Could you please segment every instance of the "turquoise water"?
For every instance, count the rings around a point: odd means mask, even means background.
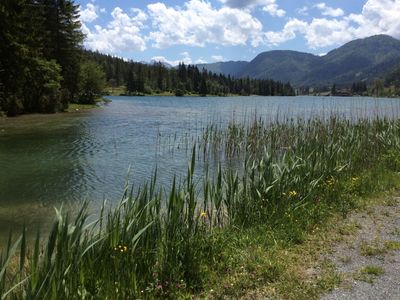
[[[23,223],[33,226],[41,223],[45,224],[53,216],[53,206],[57,206],[61,203],[73,204],[85,199],[99,203],[106,199],[114,201],[120,198],[127,179],[138,184],[149,178],[156,165],[161,184],[169,185],[174,174],[179,174],[187,168],[188,154],[183,144],[178,147],[182,150],[170,151],[166,149],[173,145],[178,150],[177,144],[183,141],[182,137],[198,135],[208,122],[216,122],[222,126],[232,120],[243,122],[252,119],[256,116],[269,121],[291,118],[328,117],[332,112],[348,118],[372,117],[376,116],[397,117],[400,113],[400,100],[394,99],[315,97],[253,97],[209,98],[189,97],[180,98],[172,97],[109,97],[113,102],[99,109],[73,114],[39,115],[26,116],[10,119],[0,119],[0,234],[12,228],[16,229]],[[131,171],[128,178],[129,167]]]

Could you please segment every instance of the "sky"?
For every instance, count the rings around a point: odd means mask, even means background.
[[[400,0],[326,0],[322,1],[304,0],[191,0],[183,1],[165,0],[77,0],[80,7],[80,19],[86,38],[84,42],[85,48],[137,61],[160,61],[175,65],[182,61],[187,64],[210,63],[221,61],[240,60],[250,61],[259,53],[272,50],[292,50],[312,53],[316,55],[323,55],[351,40],[378,34],[387,34],[400,39]]]

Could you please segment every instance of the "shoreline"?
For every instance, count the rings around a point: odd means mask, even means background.
[[[100,99],[102,100],[96,100],[95,104],[85,104],[69,103],[68,109],[67,109],[63,111],[52,113],[26,113],[10,117],[5,114],[5,112],[0,111],[0,121],[2,121],[12,119],[18,119],[22,118],[44,116],[49,117],[72,114],[76,114],[88,112],[94,110],[101,108],[105,105],[112,102],[112,100],[104,98]]]

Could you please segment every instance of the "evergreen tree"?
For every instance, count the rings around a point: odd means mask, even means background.
[[[331,89],[331,95],[334,96],[335,96],[337,92],[336,87],[336,86],[334,83]]]
[[[204,96],[205,96],[209,93],[208,92],[207,84],[205,76],[202,76],[200,84],[199,93],[199,95]]]
[[[81,64],[79,76],[79,97],[80,103],[91,104],[95,103],[96,98],[100,95],[104,88],[105,84],[105,74],[101,67],[97,64],[90,61],[86,61]]]
[[[45,40],[44,54],[47,59],[55,59],[62,69],[61,74],[63,78],[62,88],[66,90],[69,95],[70,100],[74,100],[78,93],[78,82],[81,44],[83,40],[83,34],[81,31],[81,25],[79,21],[79,6],[70,0],[37,0],[42,10],[44,18],[44,42]]]

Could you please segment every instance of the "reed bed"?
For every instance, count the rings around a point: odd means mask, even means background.
[[[167,189],[157,185],[157,171],[148,183],[135,189],[127,187],[118,206],[108,209],[105,203],[97,217],[90,216],[88,202],[72,217],[61,209],[57,211],[57,220],[48,236],[43,236],[38,232],[34,245],[28,245],[25,229],[16,241],[10,234],[8,246],[0,255],[0,295],[5,299],[127,299],[165,297],[181,297],[200,292],[205,287],[210,272],[218,272],[216,265],[223,265],[228,258],[222,255],[224,247],[232,247],[232,241],[224,238],[226,232],[233,232],[260,226],[269,231],[271,244],[278,243],[288,246],[302,242],[308,231],[335,212],[346,213],[356,205],[356,197],[389,187],[383,177],[390,172],[400,172],[400,120],[379,119],[351,121],[333,117],[326,119],[296,120],[268,123],[258,120],[246,125],[233,122],[223,129],[211,123],[197,139],[190,138],[192,154],[185,177],[171,179],[172,185]],[[203,170],[201,177],[195,176],[197,160],[217,162],[213,168]],[[279,276],[275,271],[269,277]]]

